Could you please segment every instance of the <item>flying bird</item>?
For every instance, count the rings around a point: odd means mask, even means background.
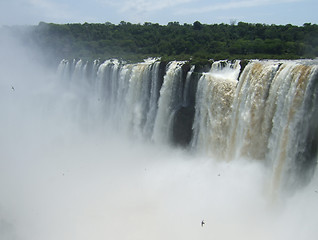
[[[14,86],[11,86],[11,88],[14,92],[15,90]]]
[[[203,227],[205,223],[203,219],[201,222],[201,227]]]

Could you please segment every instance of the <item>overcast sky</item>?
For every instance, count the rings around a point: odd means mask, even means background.
[[[149,22],[163,24],[175,21],[182,23],[192,23],[197,20],[205,24],[238,22],[240,21],[252,23],[279,24],[284,24],[303,25],[303,23],[318,23],[318,0],[0,0],[0,25],[31,25],[38,24],[40,21],[58,23],[75,23],[94,22],[98,23],[111,22],[116,24],[122,21],[134,23],[140,23]]]

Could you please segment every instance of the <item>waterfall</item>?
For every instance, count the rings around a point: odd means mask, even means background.
[[[208,155],[221,160],[232,161],[239,158],[256,160],[261,161],[271,169],[271,188],[274,192],[282,188],[286,188],[301,184],[300,178],[309,180],[313,174],[317,161],[318,123],[317,125],[318,107],[318,89],[317,85],[318,65],[315,60],[284,61],[272,60],[252,60],[241,70],[241,61],[214,61],[209,72],[195,72],[200,76],[196,81],[194,77],[195,66],[184,67],[189,63],[178,61],[172,61],[164,66],[158,59],[148,59],[141,63],[129,64],[112,59],[100,64],[97,60],[91,65],[85,64],[80,60],[71,64],[65,60],[61,61],[57,71],[65,79],[68,75],[72,84],[90,83],[93,89],[90,103],[102,119],[110,121],[113,126],[131,136],[161,144],[167,144],[176,141],[182,142],[195,152]],[[195,80],[197,85],[195,99],[190,101],[190,94]],[[82,80],[88,76],[93,79]]]
[[[279,183],[282,182],[289,187],[293,187],[299,183],[295,175],[301,172],[304,176],[307,172],[302,171],[311,166],[314,160],[315,156],[310,156],[312,151],[309,146],[315,144],[311,148],[317,149],[317,135],[309,138],[309,133],[317,127],[311,125],[317,115],[317,107],[310,107],[306,99],[316,100],[317,89],[316,85],[317,77],[317,66],[302,65],[297,63],[283,63],[273,80],[269,94],[268,101],[272,104],[267,111],[275,112],[272,119],[272,127],[270,136],[268,142],[268,147],[267,160],[272,161],[273,169],[273,181],[274,189],[277,189]]]
[[[144,130],[144,134],[149,138],[152,134],[154,126],[156,116],[158,107],[157,103],[159,98],[159,71],[160,64],[159,62],[155,62],[151,67],[152,67],[151,72],[152,72],[151,77],[150,89],[149,104],[149,110],[147,114],[146,112],[146,121]]]
[[[184,88],[183,95],[183,106],[185,107],[189,105],[190,104],[189,93],[190,87],[191,77],[194,71],[195,67],[194,65],[193,65],[187,74]]]
[[[272,119],[271,113],[265,113],[266,97],[267,99],[270,84],[279,65],[275,63],[255,61],[246,66],[240,78],[236,91],[234,99],[232,116],[230,127],[230,133],[228,141],[229,149],[228,154],[228,158],[231,159],[239,157],[248,157],[256,159],[263,159],[266,151],[267,139],[269,135],[271,119]]]
[[[170,141],[171,135],[172,126],[174,114],[177,109],[182,103],[182,88],[181,69],[183,62],[179,62],[175,61],[170,63],[167,67],[168,69],[166,73],[162,87],[160,91],[160,96],[158,106],[158,110],[157,117],[155,121],[153,136],[154,141],[157,142],[162,143]]]
[[[212,64],[210,72],[203,74],[199,81],[196,97],[195,118],[193,126],[194,132],[194,137],[192,141],[192,146],[211,154],[221,157],[227,150],[227,142],[226,142],[229,131],[231,116],[231,108],[237,83],[237,78],[240,70],[240,66],[238,60],[233,63],[220,61]]]
[[[128,127],[127,131],[131,131],[134,136],[141,136],[145,135],[149,136],[153,126],[151,125],[155,116],[156,112],[157,90],[156,86],[157,82],[156,76],[151,73],[157,74],[159,63],[155,63],[155,61],[148,60],[145,63],[133,65],[131,75],[129,81],[129,85],[127,94],[126,99],[127,106],[125,112],[125,118],[128,122],[127,121],[126,127]]]

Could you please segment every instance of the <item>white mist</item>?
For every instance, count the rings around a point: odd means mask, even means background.
[[[241,159],[225,162],[205,156],[198,156],[182,150],[132,140],[115,131],[106,123],[95,121],[100,115],[88,115],[83,103],[89,98],[84,91],[65,89],[56,76],[34,61],[28,51],[9,42],[2,42],[1,51],[6,52],[6,58],[1,58],[0,71],[0,201],[0,240],[102,240],[106,239],[125,240],[166,240],[189,239],[253,240],[257,239],[292,240],[315,240],[318,235],[318,194],[317,177],[305,188],[298,191],[288,198],[273,200],[269,194],[269,181],[267,173],[263,166],[257,162]],[[200,224],[203,218],[206,224],[202,228]]]

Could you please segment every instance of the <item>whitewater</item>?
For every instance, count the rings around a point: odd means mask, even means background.
[[[1,43],[1,49],[8,57],[0,59],[0,130],[0,238],[6,240],[46,240],[157,239],[233,239],[315,240],[318,235],[318,177],[316,172],[318,128],[317,118],[318,64],[316,60],[279,61],[275,60],[253,60],[245,64],[240,61],[215,61],[208,69],[192,66],[182,61],[162,62],[158,59],[148,59],[143,62],[131,64],[114,59],[104,61],[62,60],[58,67],[44,67],[36,54],[9,41]],[[206,224],[201,226],[202,219]]]

